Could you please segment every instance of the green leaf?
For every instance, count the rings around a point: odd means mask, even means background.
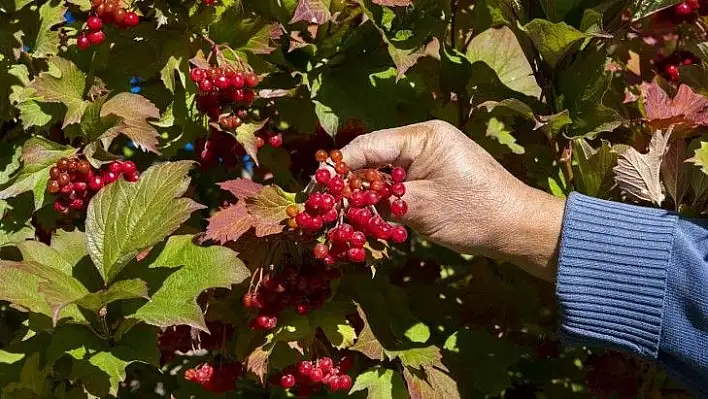
[[[405,332],[405,336],[412,342],[419,343],[423,343],[427,342],[430,337],[430,330],[428,326],[421,322],[415,324],[409,328]]]
[[[179,55],[177,56],[171,54],[166,64],[160,72],[161,79],[168,90],[173,93],[175,92],[176,84],[175,74],[176,74],[182,87],[186,87],[186,73],[188,69],[186,57]]]
[[[651,14],[679,3],[682,0],[633,0],[634,7],[633,10],[633,21],[635,21],[646,17]]]
[[[7,301],[33,312],[43,314],[51,317],[52,313],[50,308],[39,290],[39,283],[44,280],[38,276],[22,271],[21,263],[6,261],[0,261],[0,299]]]
[[[505,26],[501,28],[491,28],[474,37],[469,44],[466,55],[470,62],[483,62],[496,72],[499,79],[504,85],[513,90],[535,98],[540,97],[541,89],[536,81],[533,71],[520,44],[513,31]]]
[[[242,145],[249,156],[258,164],[257,149],[255,140],[256,138],[256,133],[263,128],[263,126],[269,121],[266,119],[260,122],[253,122],[245,123],[238,127],[233,134],[230,130],[228,133],[235,137],[238,142]]]
[[[334,137],[338,131],[339,125],[339,119],[335,112],[329,107],[325,105],[320,102],[315,100],[313,102],[315,106],[315,113],[322,127],[330,136]]]
[[[512,134],[512,130],[502,121],[492,116],[487,123],[486,136],[493,138],[501,144],[507,147],[515,154],[523,154],[525,151],[523,147],[516,143],[516,139]]]
[[[129,261],[134,258],[139,251],[161,241],[187,220],[192,212],[204,207],[188,198],[180,198],[187,190],[190,180],[187,174],[193,163],[188,160],[161,164],[149,168],[136,184],[121,180],[102,189],[91,201],[88,208],[86,222],[86,238],[89,255],[106,283],[111,282]]]
[[[40,24],[37,36],[32,49],[32,55],[35,57],[44,57],[56,55],[58,51],[60,43],[59,31],[51,28],[60,23],[64,22],[64,15],[67,9],[61,1],[47,1],[39,9]]]
[[[141,298],[148,299],[148,290],[146,282],[140,279],[130,279],[128,280],[121,280],[114,283],[107,289],[92,293],[87,294],[76,301],[79,306],[97,312],[102,308],[110,303],[121,300]]]
[[[429,347],[413,348],[397,351],[388,351],[387,355],[391,358],[399,357],[404,366],[419,369],[421,369],[425,366],[443,365],[441,363],[442,356],[439,349],[435,346],[427,346]]]
[[[33,81],[31,85],[36,91],[41,100],[47,102],[58,102],[63,104],[68,108],[64,118],[63,127],[80,121],[88,102],[83,99],[83,95],[86,84],[86,77],[72,62],[63,58],[54,56],[48,60],[50,67],[49,72],[43,72]]]
[[[583,138],[573,140],[573,154],[575,161],[573,165],[573,173],[577,190],[582,193],[593,197],[604,196],[608,194],[612,184],[614,185],[612,168],[616,165],[617,159],[617,153],[613,151],[608,141],[602,140],[599,148],[595,149]]]
[[[64,130],[67,137],[71,139],[81,137],[85,143],[89,143],[96,140],[107,131],[115,127],[119,124],[120,120],[118,116],[112,114],[101,118],[101,110],[108,96],[104,95],[96,99],[88,104],[79,124],[74,124],[67,126]]]
[[[407,399],[408,397],[403,379],[398,372],[390,369],[378,368],[372,368],[358,375],[351,390],[352,393],[360,391],[367,390],[367,399]]]
[[[352,346],[356,339],[356,333],[354,329],[347,320],[347,315],[351,313],[352,305],[347,303],[335,302],[328,302],[324,307],[314,311],[308,315],[311,326],[321,328],[330,343],[336,348],[341,350]]]
[[[555,68],[558,63],[571,49],[576,43],[589,37],[587,34],[579,31],[563,22],[555,23],[542,19],[535,19],[523,27],[543,58],[551,67]]]
[[[37,399],[46,397],[49,392],[50,382],[47,378],[52,369],[41,362],[41,353],[32,353],[23,363],[19,381],[8,384],[2,391],[3,397],[14,398],[26,398]]]
[[[355,345],[350,348],[351,350],[359,352],[374,360],[384,360],[384,349],[374,333],[368,321],[366,314],[359,304],[356,304],[358,314],[362,320],[364,326],[360,333]]]
[[[51,240],[51,247],[38,241],[27,241],[16,245],[22,255],[23,260],[39,263],[53,267],[61,271],[67,275],[72,275],[74,268],[81,259],[88,255],[85,244],[85,234],[77,229],[71,233],[64,230],[58,230]]]
[[[573,123],[569,132],[573,137],[582,135],[592,137],[601,131],[611,131],[622,124],[622,119],[616,110],[620,105],[611,101],[612,74],[607,71],[606,66],[608,61],[606,53],[602,50],[596,51],[587,51],[580,55],[570,67],[558,71],[557,91],[562,94],[562,107],[568,109]],[[606,103],[615,104],[611,107]]]
[[[76,150],[70,147],[61,145],[40,137],[32,137],[24,144],[22,152],[22,158],[23,166],[11,185],[0,191],[0,200],[3,200],[15,197],[25,192],[32,191],[34,195],[35,208],[38,209],[43,205],[46,188],[46,185],[49,179],[49,170],[60,158],[71,156]]]
[[[143,325],[132,328],[121,340],[114,344],[102,340],[87,328],[74,325],[67,325],[57,330],[52,337],[52,341],[47,349],[47,363],[52,365],[61,357],[66,354],[72,359],[72,367],[68,371],[73,378],[80,381],[88,393],[97,397],[105,397],[109,394],[116,396],[120,383],[126,379],[126,367],[135,362],[141,362],[156,365],[159,359],[159,354],[156,334],[153,328]]]
[[[147,271],[168,271],[172,273],[156,287],[150,286],[155,290],[150,300],[132,316],[147,323],[163,327],[179,324],[185,324],[208,332],[202,312],[195,298],[205,289],[219,287],[228,288],[245,280],[249,275],[249,271],[237,257],[236,253],[223,246],[201,247],[194,243],[195,236],[172,236],[155,260],[151,261]]]

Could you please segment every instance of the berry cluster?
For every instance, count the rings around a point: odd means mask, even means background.
[[[234,71],[230,68],[223,68],[214,67],[210,68],[191,68],[190,73],[190,79],[198,86],[199,90],[197,97],[197,109],[207,114],[212,121],[218,121],[223,130],[232,130],[237,128],[242,124],[247,112],[255,97],[255,89],[259,83],[259,79],[257,75],[251,72]]]
[[[350,369],[352,365],[351,358],[343,357],[336,366],[330,357],[323,357],[313,361],[303,361],[294,366],[285,369],[282,374],[275,376],[276,383],[285,389],[290,389],[295,388],[298,395],[308,397],[314,393],[322,387],[326,387],[330,392],[341,391],[348,391],[352,386],[352,379],[347,373]]]
[[[131,161],[117,161],[110,163],[104,171],[95,170],[87,160],[76,158],[62,158],[49,171],[50,179],[47,184],[47,189],[49,193],[57,195],[53,207],[56,211],[65,216],[72,211],[81,211],[86,209],[91,198],[103,187],[118,180],[122,175],[124,179],[130,182],[136,182],[140,175],[135,164]]]
[[[299,267],[292,265],[285,266],[279,273],[265,275],[253,290],[249,290],[243,297],[242,302],[245,308],[259,311],[257,316],[251,322],[251,328],[258,330],[269,330],[275,328],[278,322],[278,314],[286,308],[294,308],[299,314],[304,315],[313,310],[320,308],[331,295],[330,281],[338,279],[341,275],[341,270],[337,268],[324,269],[319,265],[310,264]]]
[[[199,384],[206,391],[218,394],[222,394],[235,389],[238,378],[243,374],[243,367],[241,363],[234,363],[220,364],[215,367],[208,363],[203,364],[195,368],[186,369],[184,376],[185,380],[195,382]]]
[[[314,178],[316,191],[310,194],[304,205],[305,210],[301,212],[295,204],[286,209],[289,218],[288,225],[293,229],[298,228],[310,233],[320,232],[327,225],[335,225],[327,230],[325,243],[317,243],[313,250],[314,257],[321,260],[327,265],[333,265],[337,260],[357,263],[364,262],[366,257],[365,245],[368,239],[390,240],[396,243],[403,243],[409,236],[404,226],[394,226],[385,221],[377,211],[376,205],[387,205],[391,214],[397,217],[403,216],[407,212],[408,206],[405,200],[401,199],[406,190],[403,182],[407,176],[405,170],[395,166],[391,171],[390,178],[377,170],[369,169],[362,172],[351,172],[347,164],[343,161],[341,150],[332,150],[329,154],[321,150],[316,153],[316,160],[320,162],[321,167],[316,171]],[[330,167],[334,169],[335,175],[331,174]]]
[[[239,160],[245,153],[243,148],[234,137],[227,133],[211,127],[208,138],[200,138],[195,141],[195,148],[200,164],[203,169],[207,169],[215,166],[220,163],[227,169],[233,168],[238,164]]]
[[[105,33],[102,29],[105,24],[114,24],[120,28],[138,26],[140,19],[138,14],[133,11],[129,11],[121,5],[120,0],[92,0],[92,9],[95,14],[90,16],[86,23],[87,30],[81,33],[77,40],[77,45],[80,50],[86,50],[93,45],[101,45],[105,40]]]
[[[680,75],[679,70],[679,66],[684,65],[692,65],[700,63],[700,59],[693,54],[687,51],[676,51],[667,57],[659,57],[654,61],[654,65],[665,78],[675,82],[679,81]]]

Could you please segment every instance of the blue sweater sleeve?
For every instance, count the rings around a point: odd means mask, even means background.
[[[696,220],[685,220],[668,211],[607,201],[572,193],[567,201],[560,247],[556,291],[561,309],[560,333],[565,343],[618,349],[657,361],[663,365],[667,372],[682,382],[699,397],[708,399],[708,223]]]

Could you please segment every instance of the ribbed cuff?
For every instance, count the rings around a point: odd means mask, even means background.
[[[556,292],[562,312],[560,335],[568,344],[607,347],[623,350],[654,359],[657,355],[662,325],[662,315],[666,285],[667,268],[670,258],[674,232],[677,222],[677,216],[667,211],[607,201],[572,193],[567,200],[560,249]]]

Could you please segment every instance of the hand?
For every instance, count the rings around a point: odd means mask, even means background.
[[[517,264],[538,277],[551,281],[555,280],[555,265],[564,207],[564,201],[524,184],[509,173],[483,149],[450,124],[440,121],[431,121],[397,128],[382,130],[358,137],[342,149],[345,160],[353,170],[369,167],[378,167],[390,164],[407,169],[406,190],[404,197],[410,209],[400,221],[434,242],[459,252],[478,254]]]

